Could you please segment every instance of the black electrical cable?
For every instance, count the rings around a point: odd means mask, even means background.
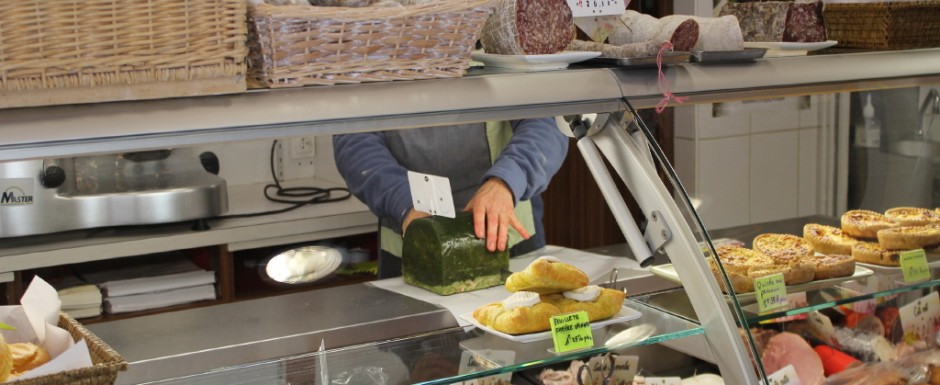
[[[335,202],[345,200],[349,198],[351,194],[347,188],[340,187],[324,188],[308,186],[296,187],[283,187],[278,180],[274,166],[275,162],[275,154],[278,142],[276,139],[272,144],[269,161],[271,176],[274,182],[265,186],[263,192],[266,199],[273,202],[279,203],[290,204],[291,206],[276,210],[262,212],[228,215],[215,217],[214,219],[225,219],[242,218],[278,214],[291,211],[307,205]],[[333,196],[335,192],[344,192],[345,194],[338,196]]]

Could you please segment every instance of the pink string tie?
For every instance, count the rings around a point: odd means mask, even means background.
[[[665,41],[659,50],[657,56],[658,80],[658,86],[663,97],[656,106],[655,109],[657,113],[661,113],[668,105],[670,100],[673,100],[677,103],[684,103],[689,97],[678,97],[672,94],[669,88],[668,81],[665,76],[662,69],[663,68],[662,57],[664,52],[673,48],[672,42]]]

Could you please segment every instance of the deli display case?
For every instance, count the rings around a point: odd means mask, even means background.
[[[591,329],[594,343],[584,349],[556,353],[550,336],[520,340],[473,327],[463,312],[507,296],[505,291],[424,297],[394,279],[356,284],[91,324],[88,328],[124,356],[130,364],[117,383],[304,383],[315,384],[456,383],[463,382],[536,384],[543,370],[566,371],[577,361],[648,377],[670,378],[714,371],[730,384],[771,383],[777,376],[798,375],[802,383],[864,379],[875,374],[927,382],[935,364],[937,303],[933,242],[923,242],[924,253],[904,254],[914,265],[888,266],[854,263],[848,274],[787,284],[783,267],[740,292],[721,252],[728,245],[752,249],[762,233],[802,237],[807,223],[839,228],[842,215],[853,210],[885,211],[902,206],[937,210],[937,144],[940,140],[936,93],[940,85],[940,49],[759,59],[752,62],[704,65],[678,62],[662,69],[673,94],[687,98],[677,109],[674,159],[661,150],[640,111],[655,107],[662,97],[656,69],[579,67],[545,73],[474,68],[464,78],[247,92],[239,95],[4,110],[0,115],[0,163],[78,157],[112,152],[237,145],[251,141],[550,116],[578,143],[568,150],[581,153],[628,243],[616,249],[574,250],[553,246],[513,260],[510,270],[519,271],[538,255],[553,254],[589,270],[594,283],[628,291],[625,306],[633,315]],[[259,218],[233,218],[211,222],[210,228],[195,232],[189,225],[129,228],[5,238],[0,246],[0,274],[203,245],[228,245],[235,250],[308,237],[375,231],[375,221],[360,202],[340,202]],[[869,96],[880,122],[879,143],[857,141]],[[837,375],[822,358],[807,360],[806,348],[839,351],[848,357]],[[237,199],[238,189],[229,186],[229,210],[237,213],[258,208]]]

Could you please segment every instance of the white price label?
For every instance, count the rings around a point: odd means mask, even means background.
[[[569,7],[571,8],[573,17],[599,16],[606,15],[619,15],[623,14],[629,1],[627,0],[567,0]]]
[[[409,171],[407,172],[412,197],[413,205],[416,210],[439,216],[450,218],[454,218],[456,213],[454,207],[453,198],[450,185],[448,178]]]
[[[767,385],[801,385],[801,382],[792,364],[787,366],[768,376],[767,379]]]
[[[509,366],[515,363],[515,352],[506,350],[486,350],[474,352],[463,351],[458,371],[458,374],[468,374],[502,367]],[[479,385],[500,383],[504,382],[508,383],[511,379],[512,373],[506,373],[497,375],[466,381],[461,384],[466,385]]]
[[[904,338],[906,342],[911,343],[917,341],[933,341],[936,331],[935,327],[940,323],[940,294],[933,292],[926,296],[918,299],[911,303],[900,308],[899,311],[899,316],[904,334]]]

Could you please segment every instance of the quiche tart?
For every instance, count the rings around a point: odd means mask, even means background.
[[[900,267],[900,254],[901,250],[896,250],[886,249],[882,247],[877,243],[867,242],[860,242],[852,247],[852,256],[856,262],[868,263],[885,266]]]
[[[805,260],[801,260],[790,264],[777,264],[766,268],[752,269],[748,274],[748,278],[753,281],[754,279],[778,273],[783,273],[785,285],[793,285],[800,284],[812,281],[815,276],[815,267],[812,263]]]
[[[850,255],[852,246],[859,242],[857,239],[847,235],[840,229],[835,227],[812,223],[804,225],[803,232],[803,237],[811,246],[815,252],[822,254]]]
[[[772,258],[775,264],[788,265],[799,263],[814,254],[812,246],[801,237],[789,234],[766,233],[757,236],[753,241],[753,248],[758,251]]]
[[[928,249],[940,246],[940,225],[928,225],[926,226],[904,226],[885,229],[878,231],[877,235],[879,244],[882,248],[889,249],[907,250],[924,248]]]
[[[897,207],[886,210],[885,213],[885,217],[896,222],[902,226],[922,226],[932,224],[940,224],[940,215],[937,211],[924,208],[908,207]]]
[[[773,259],[758,251],[742,247],[734,246],[720,246],[715,249],[718,254],[718,258],[726,272],[746,275],[753,268],[757,268],[768,267],[774,264]],[[717,270],[717,265],[714,269]]]
[[[748,277],[747,273],[739,273],[728,269],[727,264],[725,267],[725,271],[735,293],[745,293],[752,292],[755,290],[752,279]],[[709,257],[708,262],[713,274],[723,293],[729,293],[729,291],[725,285],[717,264],[713,258]],[[773,265],[764,265],[768,267]]]
[[[814,263],[815,269],[814,280],[817,280],[849,276],[855,273],[855,259],[849,254],[831,254],[827,255],[815,255],[810,257],[808,261]]]
[[[876,239],[878,230],[898,226],[897,222],[884,216],[883,214],[867,210],[850,210],[841,216],[841,228],[844,233],[852,237],[870,239]]]

